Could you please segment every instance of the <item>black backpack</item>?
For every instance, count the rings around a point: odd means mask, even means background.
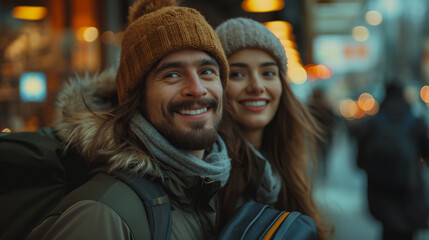
[[[0,135],[0,235],[0,239],[25,239],[32,229],[41,223],[44,218],[53,210],[65,195],[85,182],[88,177],[97,173],[93,171],[89,172],[82,156],[72,150],[65,152],[62,144],[55,136],[51,128],[43,128],[36,132],[6,133]],[[152,239],[169,239],[171,226],[171,206],[168,200],[168,196],[160,185],[142,178],[128,178],[118,175],[118,179],[126,183],[137,194],[144,204],[146,212]],[[139,226],[137,222],[129,226]]]
[[[384,113],[380,112],[373,121],[375,125],[366,141],[362,156],[365,162],[365,168],[368,177],[368,181],[379,185],[389,187],[412,188],[416,185],[417,181],[418,162],[419,158],[415,143],[411,136],[410,128],[415,119],[412,114],[406,115],[402,121],[396,121],[388,119]]]
[[[308,216],[295,211],[289,212],[277,210],[267,205],[256,202],[251,200],[239,208],[231,219],[222,230],[218,239],[219,240],[239,239],[246,240],[263,240],[267,239],[276,240],[284,240],[288,239],[299,240],[317,240],[317,228],[315,222]]]

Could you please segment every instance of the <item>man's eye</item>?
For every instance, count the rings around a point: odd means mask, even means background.
[[[212,74],[215,72],[213,70],[209,69],[204,69],[201,73],[206,75],[208,74]]]
[[[176,73],[170,73],[166,75],[165,74],[165,78],[175,78],[180,76]]]
[[[244,76],[244,74],[240,72],[231,72],[230,75],[231,78],[239,78]]]

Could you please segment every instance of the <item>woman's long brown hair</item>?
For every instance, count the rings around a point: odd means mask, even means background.
[[[282,85],[282,93],[278,109],[273,119],[264,129],[260,151],[268,160],[274,170],[281,176],[282,186],[278,200],[273,206],[277,209],[291,211],[298,211],[311,217],[315,222],[318,229],[318,239],[326,240],[331,233],[317,209],[313,199],[311,183],[307,171],[308,158],[315,159],[315,140],[321,136],[321,129],[307,110],[296,98],[285,80],[283,73],[281,77]],[[260,183],[263,170],[256,156],[249,148],[239,126],[231,117],[231,109],[227,99],[220,133],[226,143],[232,162],[232,168],[229,180],[220,193],[221,199],[221,225],[225,224],[232,216],[240,198],[251,199],[256,199],[257,191]]]

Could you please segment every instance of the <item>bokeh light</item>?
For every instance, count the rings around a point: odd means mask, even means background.
[[[420,96],[422,100],[426,103],[429,103],[429,86],[423,86],[420,91]]]
[[[348,119],[350,119],[354,117],[357,113],[358,109],[358,107],[354,101],[350,99],[345,99],[341,101],[339,106],[340,114],[344,117]]]
[[[374,105],[375,100],[374,99],[369,93],[362,93],[359,97],[357,102],[359,106],[362,110],[366,112],[372,109]]]
[[[369,37],[369,31],[366,27],[362,26],[357,26],[353,28],[352,33],[353,38],[357,41],[361,42],[366,41]]]
[[[374,102],[373,106],[370,110],[365,113],[368,115],[374,115],[378,113],[379,109],[379,104],[375,99]]]
[[[241,4],[242,9],[248,12],[265,12],[278,11],[284,8],[284,1],[282,0],[244,0]]]
[[[374,11],[374,10],[372,11],[368,11],[365,15],[365,19],[368,24],[374,26],[381,24],[383,18],[380,12],[378,11]]]
[[[300,84],[304,83],[307,79],[307,73],[303,67],[295,66],[294,67],[290,67],[288,70],[288,76],[291,82],[298,84]]]
[[[87,42],[91,42],[95,41],[98,37],[99,33],[97,29],[98,28],[93,27],[89,27],[85,29],[83,33],[83,39]]]
[[[44,18],[47,14],[47,10],[45,7],[39,6],[17,6],[12,9],[12,15],[14,18],[26,20],[40,20]]]

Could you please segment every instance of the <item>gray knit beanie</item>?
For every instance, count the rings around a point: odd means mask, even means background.
[[[227,57],[229,57],[236,52],[245,48],[255,48],[264,50],[270,54],[278,63],[281,72],[286,73],[287,71],[287,61],[284,48],[279,39],[266,27],[262,24],[252,19],[239,17],[239,18],[230,19],[219,25],[215,30],[218,35]]]

